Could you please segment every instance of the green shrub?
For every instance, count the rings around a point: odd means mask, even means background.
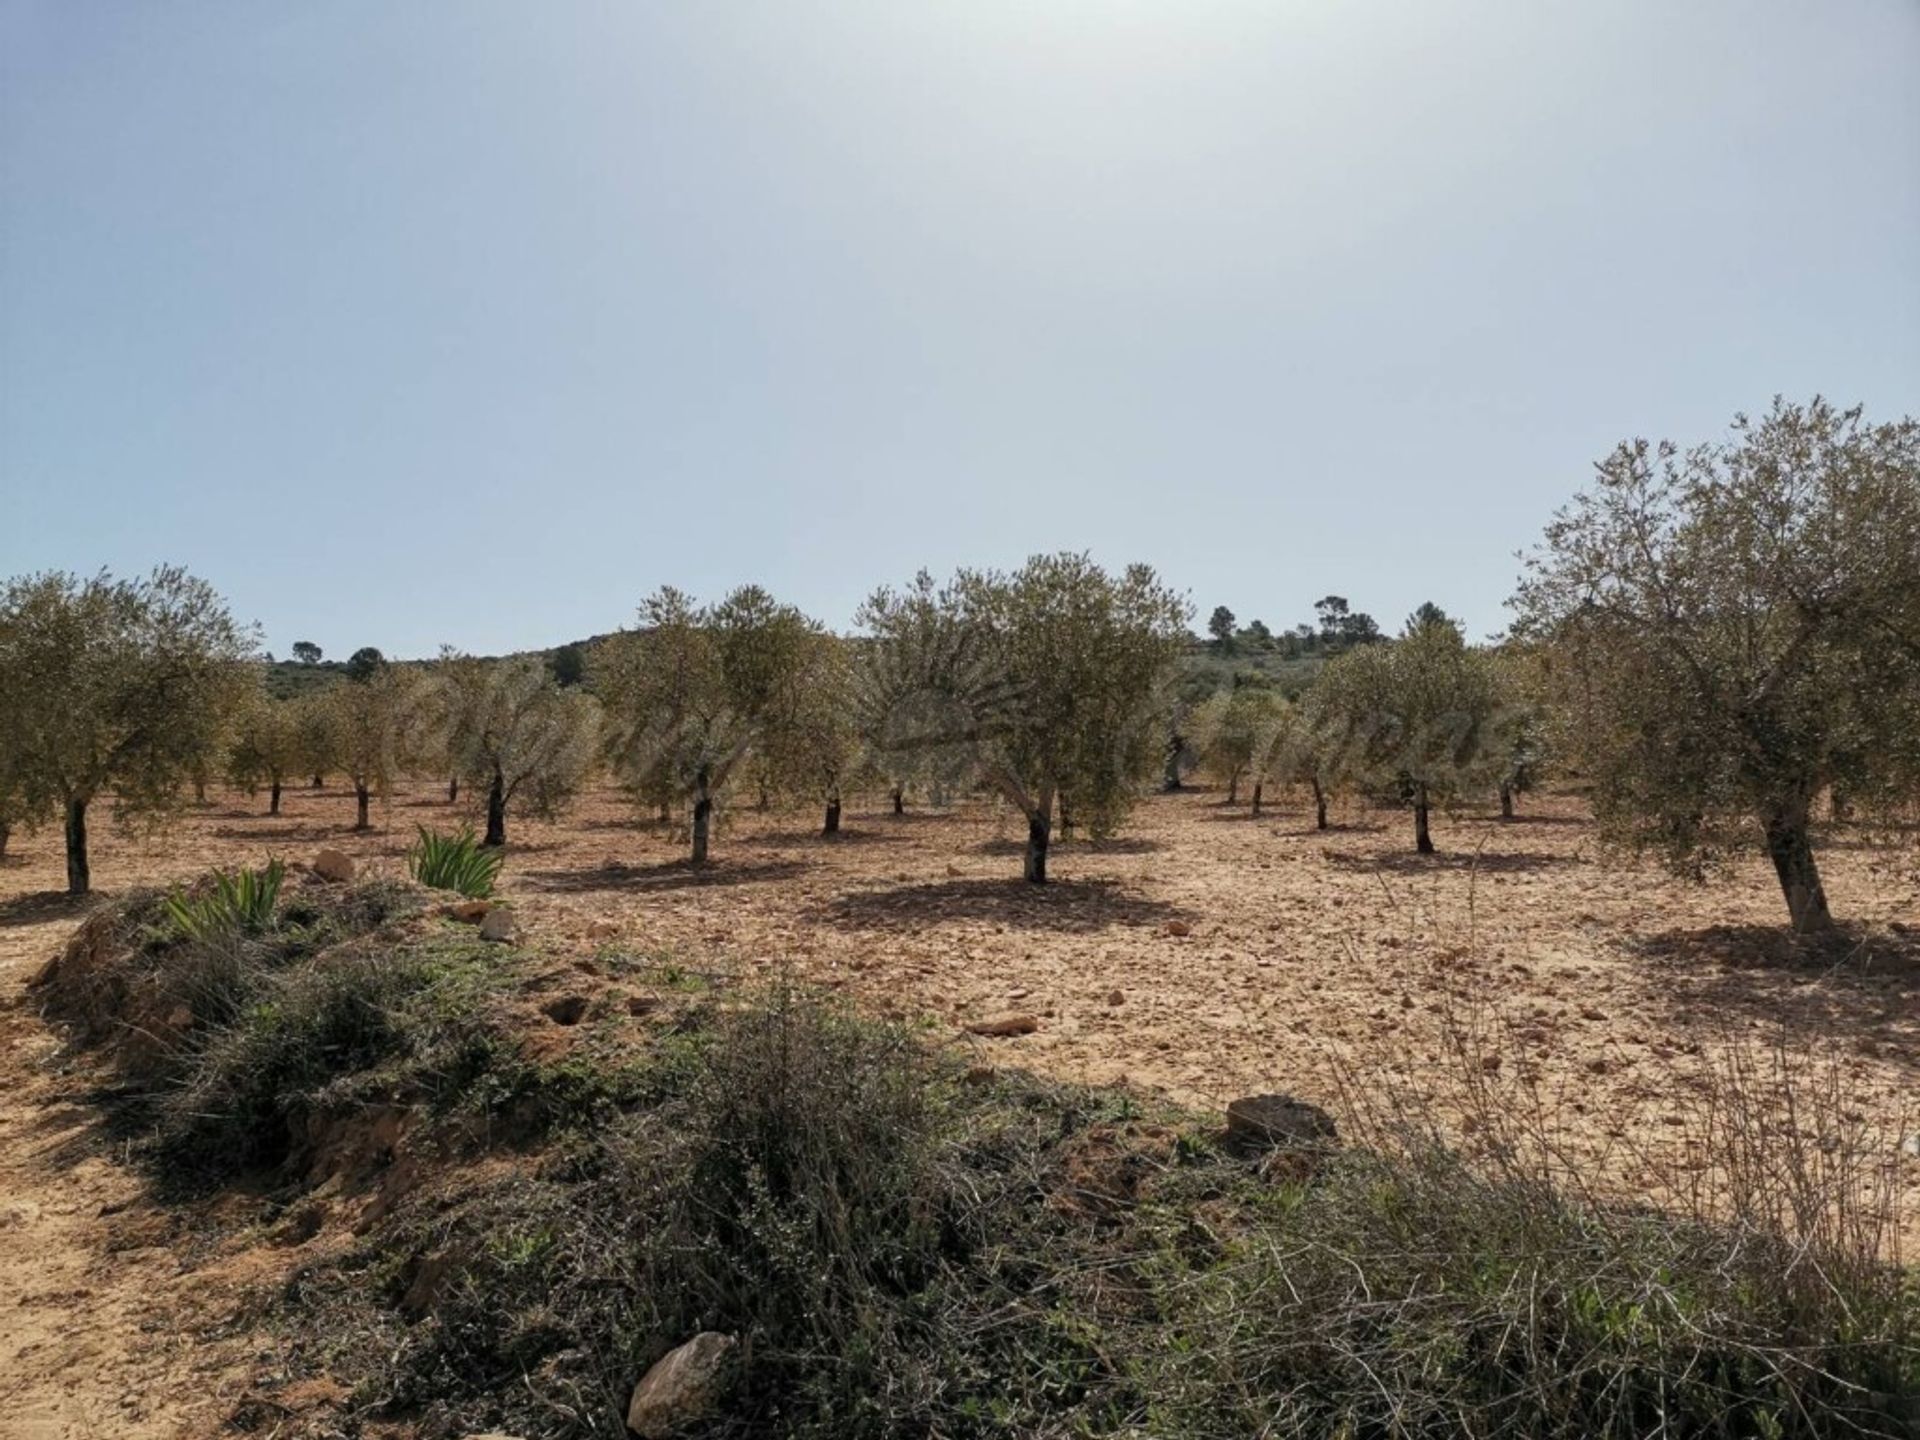
[[[396,1415],[433,1414],[446,1434],[493,1428],[552,1437],[624,1436],[620,1413],[635,1379],[669,1346],[704,1328],[738,1334],[744,1356],[713,1435],[1279,1437],[1751,1437],[1907,1434],[1920,1397],[1916,1294],[1897,1272],[1803,1246],[1645,1211],[1595,1209],[1422,1147],[1340,1153],[1313,1176],[1263,1172],[1122,1096],[1007,1077],[976,1085],[901,1028],[869,1025],[833,1007],[783,996],[675,1038],[639,1108],[450,1206],[444,1194],[399,1217],[327,1287],[313,1276],[302,1298],[317,1329],[362,1337],[363,1399]],[[417,1277],[441,1271],[428,1313],[418,1304]]]
[[[418,842],[408,855],[409,872],[417,882],[430,888],[452,891],[468,898],[484,899],[491,896],[505,853],[481,846],[470,827],[450,836],[420,827]]]
[[[180,937],[204,944],[237,934],[256,934],[271,927],[285,873],[285,863],[275,858],[264,869],[243,868],[231,874],[215,868],[206,888],[195,893],[176,888],[165,900],[166,914]]]

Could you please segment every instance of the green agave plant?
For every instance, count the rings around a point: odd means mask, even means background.
[[[262,869],[244,868],[232,873],[215,869],[210,890],[195,895],[178,888],[165,901],[167,913],[180,935],[202,943],[231,933],[256,933],[270,927],[285,873],[284,862],[275,858]]]
[[[503,852],[482,847],[471,828],[449,835],[420,827],[418,842],[408,855],[409,872],[418,883],[432,888],[451,891],[469,898],[486,898],[490,896],[504,859]]]

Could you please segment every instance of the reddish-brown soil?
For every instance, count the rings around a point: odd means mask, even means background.
[[[1832,1106],[1891,1150],[1920,1125],[1920,854],[1912,833],[1872,838],[1847,829],[1823,837],[1822,864],[1835,912],[1857,928],[1853,952],[1808,960],[1783,944],[1780,894],[1758,857],[1706,888],[1682,883],[1647,865],[1608,863],[1577,800],[1540,800],[1510,824],[1477,813],[1436,822],[1439,857],[1415,857],[1406,816],[1351,807],[1324,833],[1292,804],[1255,818],[1205,792],[1152,798],[1119,840],[1059,845],[1045,890],[1019,883],[1021,826],[984,802],[940,814],[851,807],[839,839],[821,839],[815,814],[733,809],[717,834],[710,867],[686,866],[682,839],[642,820],[610,789],[553,825],[516,819],[502,894],[518,908],[530,946],[559,955],[618,948],[700,971],[782,976],[839,988],[873,1011],[930,1021],[930,1034],[1001,1063],[1097,1082],[1125,1080],[1210,1108],[1248,1091],[1282,1089],[1340,1108],[1357,1097],[1434,1098],[1445,1111],[1464,1067],[1534,1094],[1558,1134],[1624,1192],[1653,1185],[1629,1156],[1682,1132],[1709,1057],[1748,1041],[1822,1059]],[[138,1186],[107,1157],[77,1094],[45,1065],[54,1043],[22,1000],[22,981],[64,941],[79,912],[53,892],[63,881],[57,833],[19,839],[0,873],[0,1030],[0,1437],[185,1434],[222,1396],[191,1367],[220,1373],[221,1349],[192,1332],[218,1320],[219,1303],[134,1200]],[[263,800],[227,794],[154,837],[95,822],[94,881],[106,894],[278,855],[301,863],[326,844],[397,875],[417,823],[446,828],[467,816],[429,787],[412,787],[376,808],[374,832],[352,833],[353,799],[338,788],[288,790],[282,817],[266,817]],[[1910,1237],[1920,1216],[1920,1159],[1902,1160],[1897,1204]],[[1015,1012],[1036,1018],[1031,1034],[981,1039],[964,1027]],[[1465,1032],[1473,1046],[1464,1066],[1452,1044]]]

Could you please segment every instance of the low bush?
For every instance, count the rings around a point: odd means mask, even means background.
[[[263,869],[243,868],[231,874],[215,869],[204,887],[194,893],[177,888],[166,900],[166,912],[181,937],[205,945],[235,934],[259,933],[271,926],[285,874],[285,864],[276,857]]]
[[[418,841],[408,856],[409,873],[419,883],[430,888],[454,892],[468,898],[483,899],[491,896],[504,859],[504,851],[482,847],[470,827],[451,835],[420,828]]]
[[[494,1187],[425,1197],[330,1281],[308,1276],[299,1292],[305,1324],[355,1346],[349,1363],[374,1409],[423,1418],[428,1436],[500,1428],[532,1437],[620,1437],[627,1393],[651,1360],[700,1329],[740,1336],[740,1362],[714,1435],[867,1436],[1799,1436],[1908,1434],[1920,1400],[1919,1299],[1899,1270],[1644,1210],[1595,1209],[1422,1145],[1340,1153],[1312,1172],[1238,1159],[1180,1117],[1143,1113],[1128,1096],[1005,1077],[980,1085],[903,1029],[870,1025],[828,1005],[785,996],[722,1015],[668,1050],[644,1102]]]

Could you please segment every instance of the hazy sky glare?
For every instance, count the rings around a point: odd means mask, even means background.
[[[1619,437],[1719,435],[1733,412],[1819,391],[1882,415],[1920,411],[1920,4],[1913,0],[1596,0],[1580,7],[1527,0],[767,4],[0,2],[0,572],[182,562],[217,584],[281,655],[298,639],[405,654],[532,647],[616,627],[662,581],[707,597],[752,579],[840,626],[874,584],[1066,547],[1154,563],[1205,612],[1218,602],[1283,629],[1335,591],[1391,626],[1426,598],[1497,630],[1520,550]]]

